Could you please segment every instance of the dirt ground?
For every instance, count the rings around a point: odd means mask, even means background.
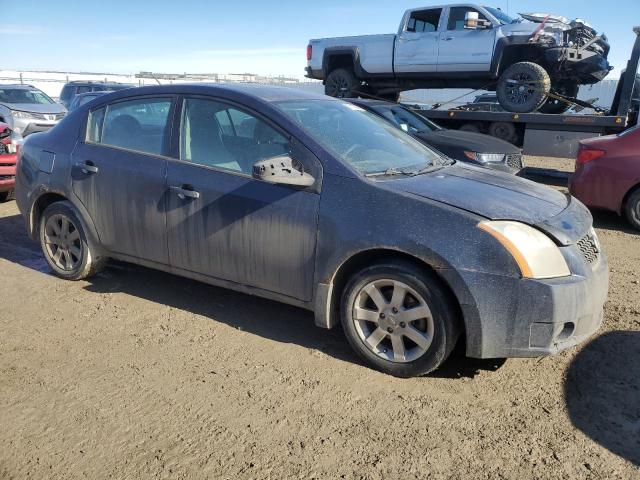
[[[14,201],[0,205],[0,479],[137,478],[344,478],[348,479],[429,478],[463,479],[640,478],[640,236],[613,214],[596,214],[596,226],[611,265],[611,289],[603,326],[597,336],[579,348],[549,358],[499,361],[473,361],[459,355],[430,377],[406,380],[396,379],[365,368],[352,353],[339,330],[328,332],[315,327],[309,312],[130,265],[117,264],[90,281],[67,282],[50,275],[37,246],[27,238]],[[548,166],[553,164],[543,159],[528,159],[529,165]]]

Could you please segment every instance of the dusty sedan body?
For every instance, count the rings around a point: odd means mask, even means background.
[[[71,113],[56,129],[27,139],[19,162],[17,200],[31,236],[40,239],[45,257],[56,274],[67,279],[83,278],[99,270],[108,257],[134,262],[214,284],[292,304],[315,311],[316,324],[329,329],[341,322],[351,346],[372,366],[397,376],[422,375],[442,364],[461,335],[466,339],[467,354],[474,357],[538,356],[555,352],[580,342],[599,327],[608,284],[607,261],[599,249],[588,210],[574,199],[520,178],[461,164],[448,164],[443,158],[376,116],[341,101],[287,89],[241,86],[172,85],[104,95]]]

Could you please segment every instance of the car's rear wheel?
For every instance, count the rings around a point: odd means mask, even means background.
[[[107,257],[98,258],[87,238],[83,224],[69,202],[58,202],[50,205],[46,208],[41,217],[39,230],[41,247],[47,262],[57,276],[69,280],[80,280],[91,276],[99,272],[106,265]]]
[[[531,62],[519,62],[508,67],[500,77],[496,91],[499,103],[505,110],[513,112],[522,113],[534,112],[542,106],[546,99],[551,87],[551,83],[549,75],[543,67]]]
[[[489,134],[494,137],[507,142],[513,144],[517,143],[518,139],[518,133],[516,128],[514,124],[510,122],[492,122],[489,127]]]
[[[404,261],[394,261],[374,265],[357,272],[347,284],[342,296],[341,315],[342,325],[350,345],[371,366],[386,373],[400,377],[409,377],[427,374],[440,366],[454,348],[459,335],[459,327],[455,304],[439,280],[432,274]]]
[[[358,97],[358,94],[360,83],[351,69],[344,68],[340,68],[330,72],[325,81],[325,93],[326,95],[338,98],[354,98]]]
[[[626,202],[625,209],[626,216],[630,224],[636,229],[640,230],[640,187],[638,187],[629,197]]]

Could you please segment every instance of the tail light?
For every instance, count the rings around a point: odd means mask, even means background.
[[[585,145],[581,144],[578,153],[576,161],[576,165],[581,165],[602,157],[606,154],[605,150],[589,147]]]
[[[312,45],[309,44],[307,47],[306,55],[307,61],[310,61],[312,57]]]

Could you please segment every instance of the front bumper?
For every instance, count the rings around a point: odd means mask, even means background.
[[[456,289],[456,281],[464,282],[471,297],[460,299],[467,332],[467,356],[478,358],[537,357],[556,353],[581,343],[596,332],[602,322],[604,305],[608,292],[609,275],[606,257],[601,253],[596,261],[590,265],[584,258],[576,244],[562,249],[573,274],[568,277],[545,280],[522,279],[478,272],[464,271],[444,278]]]
[[[46,120],[29,119],[17,118],[13,118],[13,124],[12,129],[24,137],[34,133],[47,131],[57,124],[59,120],[52,121]]]
[[[2,193],[13,190],[15,186],[16,166],[16,162],[17,154],[12,154],[10,155],[0,155],[0,193]]]
[[[564,80],[573,80],[580,84],[593,84],[602,80],[608,75],[612,68],[605,56],[589,50],[565,47],[558,47],[556,48],[551,48],[545,51],[545,57],[547,62],[552,65],[558,65],[562,67],[557,74]]]

